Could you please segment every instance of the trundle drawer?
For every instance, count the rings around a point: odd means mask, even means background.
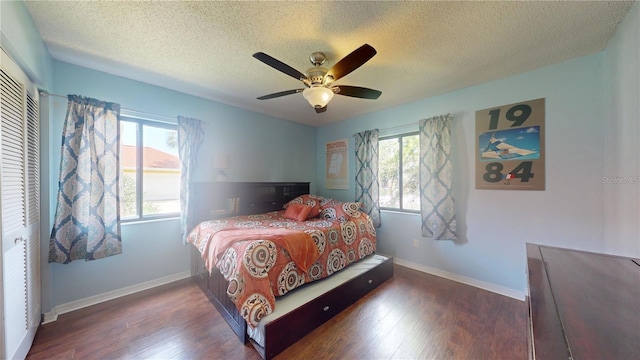
[[[281,352],[289,346],[306,335],[361,298],[366,294],[393,276],[393,258],[388,258],[385,262],[331,290],[291,312],[269,323],[265,327],[266,337],[265,358],[269,359]],[[278,334],[278,336],[272,336],[268,334]]]

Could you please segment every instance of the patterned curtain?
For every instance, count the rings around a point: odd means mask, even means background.
[[[450,146],[450,121],[454,119],[452,114],[442,115],[419,121],[420,150],[420,183],[422,227],[422,236],[431,237],[436,240],[456,240],[456,217],[454,200],[451,193],[452,185],[452,168]]]
[[[179,155],[181,163],[181,185],[180,194],[181,216],[181,235],[184,244],[188,235],[191,212],[190,206],[193,200],[193,195],[191,188],[192,177],[196,167],[197,157],[197,152],[203,141],[204,134],[203,125],[204,123],[200,120],[186,117],[178,116],[177,120],[178,126],[178,139]]]
[[[356,167],[355,190],[355,201],[362,203],[363,209],[372,219],[374,226],[379,227],[381,224],[379,201],[378,160],[378,130],[374,129],[355,134],[356,152]]]
[[[68,95],[68,104],[63,133],[58,196],[54,222],[50,240],[49,262],[68,263],[77,259],[94,260],[122,253],[119,217],[120,219],[119,194],[119,142],[120,134],[119,121],[120,105],[74,95]]]

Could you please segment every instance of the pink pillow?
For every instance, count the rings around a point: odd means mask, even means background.
[[[289,204],[284,214],[284,217],[290,219],[298,221],[305,221],[309,215],[313,207],[303,204],[295,203],[293,204]]]
[[[307,218],[315,218],[320,214],[321,210],[321,203],[324,199],[323,197],[316,195],[309,194],[305,194],[297,197],[283,206],[287,210],[289,206],[293,204],[302,204],[310,206],[312,208]]]

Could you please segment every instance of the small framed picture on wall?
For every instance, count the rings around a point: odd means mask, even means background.
[[[348,172],[348,139],[342,139],[326,143],[325,170],[325,189],[349,189]]]

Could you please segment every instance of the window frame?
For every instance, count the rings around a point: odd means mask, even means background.
[[[378,142],[385,140],[396,139],[398,143],[399,148],[398,157],[398,182],[399,208],[393,207],[380,206],[380,210],[412,214],[420,214],[420,210],[406,209],[402,208],[403,204],[403,173],[402,169],[403,161],[403,146],[402,139],[406,137],[413,136],[419,136],[419,131],[411,131],[413,132],[402,133],[394,135],[387,135],[379,138]],[[378,169],[380,169],[380,163],[378,159]],[[420,144],[418,140],[418,148]],[[418,190],[420,186],[418,182]]]
[[[120,113],[120,121],[122,121],[135,124],[136,132],[136,216],[132,217],[122,218],[122,214],[120,214],[120,222],[125,224],[130,223],[168,219],[180,218],[180,211],[172,213],[152,214],[143,214],[144,177],[143,166],[143,151],[144,145],[143,141],[144,137],[144,126],[150,126],[165,129],[178,131],[177,124],[165,121],[150,119],[131,115],[127,115]],[[124,174],[121,169],[118,187],[120,183]],[[121,202],[123,194],[121,192],[119,195]],[[122,170],[122,161],[120,161],[120,166]],[[122,134],[120,136],[122,142]]]

